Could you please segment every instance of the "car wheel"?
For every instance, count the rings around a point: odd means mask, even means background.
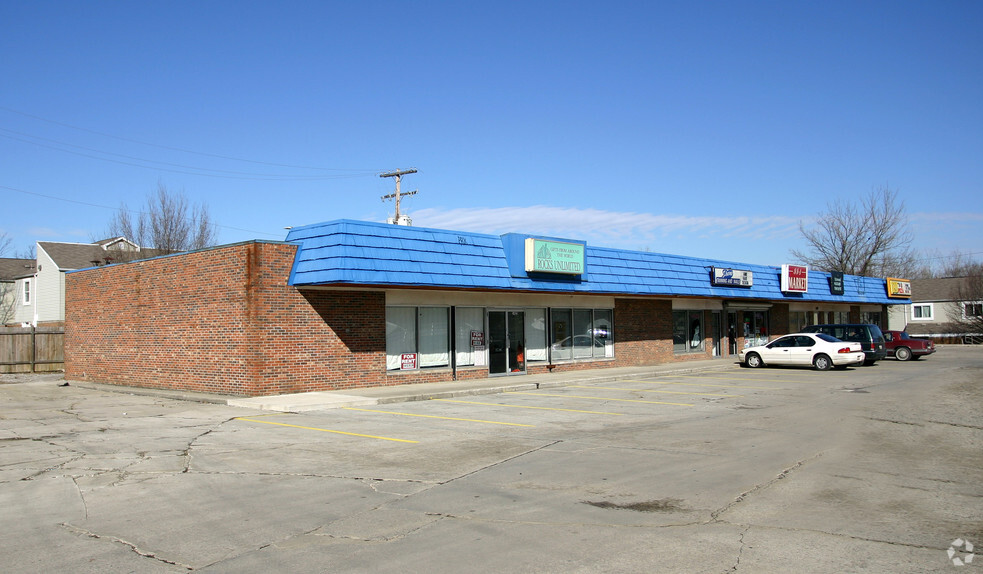
[[[829,370],[832,366],[832,362],[829,356],[823,354],[819,354],[814,357],[813,364],[817,370],[824,371]]]
[[[746,356],[745,360],[745,364],[749,367],[754,368],[758,368],[763,366],[763,362],[761,358],[757,353],[751,353]]]
[[[897,360],[902,361],[906,361],[910,359],[912,355],[910,349],[906,347],[899,347],[895,349],[895,356]]]

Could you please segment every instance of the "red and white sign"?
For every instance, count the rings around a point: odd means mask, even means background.
[[[780,288],[782,292],[801,293],[806,293],[808,288],[808,267],[804,266],[784,264],[781,269],[781,277]]]
[[[400,362],[402,370],[408,370],[417,369],[418,360],[417,359],[418,356],[417,353],[402,353],[401,356],[401,362]]]
[[[485,345],[484,338],[484,331],[472,330],[470,334],[471,336],[471,347],[479,347]]]

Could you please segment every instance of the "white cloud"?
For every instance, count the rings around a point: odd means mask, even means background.
[[[516,232],[587,240],[595,245],[634,249],[643,248],[654,243],[663,245],[668,237],[680,240],[699,238],[706,240],[731,241],[735,239],[750,240],[769,240],[799,237],[799,219],[785,216],[707,216],[661,215],[647,213],[606,211],[595,209],[567,208],[541,205],[528,207],[429,209],[416,210],[411,215],[416,226],[462,230],[493,234]]]

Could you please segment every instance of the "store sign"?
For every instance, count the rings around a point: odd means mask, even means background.
[[[834,272],[831,272],[829,280],[830,288],[830,293],[834,295],[842,295],[845,293],[844,278],[844,272]]]
[[[909,280],[894,278],[886,278],[888,297],[893,298],[900,298],[911,299],[911,285]]]
[[[525,271],[529,272],[579,275],[584,273],[585,263],[585,245],[581,243],[575,243],[550,241],[531,238],[527,238],[525,242]]]
[[[479,347],[485,345],[485,339],[484,332],[479,330],[473,330],[470,332],[471,344],[472,347]]]
[[[402,353],[400,360],[400,368],[403,370],[413,370],[418,368],[418,353]]]
[[[712,284],[716,286],[724,286],[749,287],[753,286],[753,275],[751,271],[725,268],[712,267]]]
[[[791,293],[806,293],[808,289],[808,267],[804,266],[784,264],[781,269],[781,275],[780,288],[782,292]]]

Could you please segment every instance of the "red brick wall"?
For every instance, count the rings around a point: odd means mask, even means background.
[[[251,242],[152,260],[106,267],[69,274],[66,281],[66,378],[127,385],[251,396],[380,385],[385,383],[385,301],[383,293],[316,290],[302,292],[286,284],[297,247],[278,243]]]
[[[639,366],[672,362],[674,358],[672,339],[672,302],[667,300],[627,299],[615,299],[615,362],[610,366]],[[698,358],[706,358],[704,354]]]

